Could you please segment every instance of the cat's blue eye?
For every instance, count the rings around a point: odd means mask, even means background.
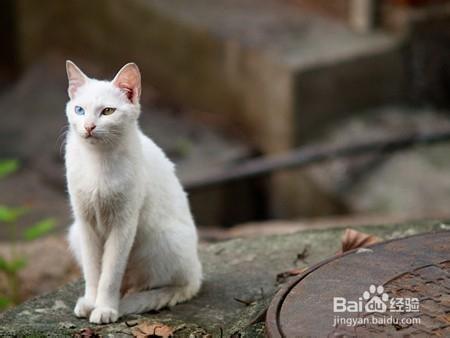
[[[79,115],[83,115],[85,114],[85,110],[81,107],[79,106],[75,106],[75,108],[74,109],[76,114]]]

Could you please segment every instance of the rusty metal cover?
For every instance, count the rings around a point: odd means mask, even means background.
[[[287,337],[310,336],[316,337],[363,336],[431,336],[450,336],[450,230],[413,236],[406,238],[379,243],[367,249],[355,250],[322,262],[308,270],[278,292],[270,305],[266,319],[266,327],[269,337]]]

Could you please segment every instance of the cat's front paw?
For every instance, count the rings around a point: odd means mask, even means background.
[[[75,315],[80,318],[88,318],[91,312],[95,307],[95,304],[84,297],[80,297],[77,302],[74,311]]]
[[[101,324],[105,324],[115,322],[118,320],[118,311],[115,309],[108,307],[96,307],[91,313],[89,320],[92,323]]]

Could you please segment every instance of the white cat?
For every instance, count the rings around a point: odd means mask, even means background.
[[[186,195],[175,174],[173,165],[160,148],[141,132],[137,122],[140,112],[141,79],[138,67],[133,63],[126,64],[111,82],[88,78],[74,63],[67,61],[66,65],[69,82],[68,92],[70,99],[66,107],[69,129],[65,159],[69,194],[75,220],[68,235],[71,248],[82,269],[85,282],[85,295],[78,299],[74,312],[77,317],[88,317],[91,323],[114,323],[121,315],[144,312],[174,305],[192,298],[200,289],[202,273],[197,251],[197,235]]]

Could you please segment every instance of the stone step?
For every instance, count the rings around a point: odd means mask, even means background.
[[[224,1],[190,0],[165,0],[99,1],[94,4],[85,0],[74,3],[62,3],[46,0],[39,4],[21,0],[16,12],[18,16],[19,55],[23,65],[33,62],[36,56],[57,49],[75,60],[79,57],[88,58],[109,70],[128,60],[135,60],[143,70],[145,80],[153,83],[166,94],[178,100],[231,118],[232,124],[240,126],[248,138],[266,154],[287,149],[308,139],[319,128],[344,114],[402,98],[404,92],[405,76],[402,55],[402,38],[380,32],[361,35],[354,32],[343,23],[329,19],[286,2],[274,0],[228,0]]]

